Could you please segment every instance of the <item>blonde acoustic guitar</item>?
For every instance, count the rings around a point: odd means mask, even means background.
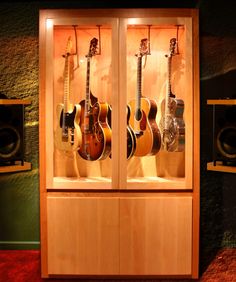
[[[161,139],[160,132],[158,126],[156,122],[157,108],[157,104],[155,100],[147,98],[142,95],[142,59],[144,55],[147,55],[148,51],[147,39],[145,38],[141,40],[139,52],[136,54],[137,58],[137,86],[136,99],[130,101],[128,104],[130,108],[130,113],[129,124],[134,132],[136,137],[136,149],[133,156],[139,156],[139,157],[151,155],[155,155],[160,149],[161,143]]]

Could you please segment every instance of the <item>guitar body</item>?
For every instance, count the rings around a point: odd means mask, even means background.
[[[58,104],[56,110],[57,120],[59,121],[57,127],[55,131],[54,139],[56,147],[60,150],[63,151],[69,152],[77,150],[80,146],[82,139],[81,131],[79,125],[80,116],[81,108],[79,104],[74,105],[73,110],[70,111],[66,113],[64,113],[64,104]],[[64,127],[63,124],[63,117],[64,119]]]
[[[90,98],[90,100],[92,107],[97,101],[98,103],[98,98],[93,95],[91,91],[90,92],[90,96],[89,94]]]
[[[160,150],[161,144],[161,137],[160,132],[158,126],[156,122],[157,108],[157,101],[143,97],[140,100],[140,108],[141,110],[139,119],[136,118],[136,101],[132,99],[129,103],[130,109],[130,118],[129,123],[136,136],[136,149],[134,155],[141,157],[141,156],[154,155]]]
[[[111,129],[107,123],[108,105],[107,103],[101,103],[97,102],[92,106],[90,106],[90,110],[88,114],[85,113],[85,99],[80,102],[81,107],[81,111],[80,126],[82,133],[82,140],[81,145],[78,151],[79,154],[83,159],[92,161],[99,160],[103,160],[110,154],[111,150]]]
[[[184,101],[181,99],[174,98],[170,97],[169,99],[168,97],[168,111],[167,115],[165,109],[166,103],[166,99],[163,100],[161,106],[161,114],[160,127],[162,139],[162,145],[167,151],[172,152],[179,152],[184,151],[185,145],[185,124],[183,119],[184,105]]]
[[[130,159],[134,154],[136,147],[136,137],[132,129],[129,124],[130,112],[130,108],[127,104],[127,159]],[[109,104],[109,109],[107,119],[108,117],[108,123],[111,129],[111,119],[112,109],[110,105]],[[110,156],[111,158],[111,155]]]
[[[129,123],[130,123],[130,116],[131,110],[129,105],[127,105],[127,159],[130,159],[134,154],[136,150],[136,137],[134,132],[132,128]]]

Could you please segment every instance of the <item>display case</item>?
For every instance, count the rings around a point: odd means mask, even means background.
[[[56,275],[155,275],[198,277],[199,169],[199,80],[198,35],[198,11],[194,9],[82,9],[78,10],[40,10],[40,185],[41,209],[42,275],[47,278]]]

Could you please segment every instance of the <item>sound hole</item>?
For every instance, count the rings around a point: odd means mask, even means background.
[[[220,152],[226,157],[231,159],[235,159],[236,157],[236,127],[230,126],[231,127],[226,127],[220,130],[220,131],[217,136],[217,145]]]
[[[7,126],[1,126],[0,129],[0,156],[2,159],[6,159],[10,158],[15,155],[18,151],[20,147],[20,137],[19,133],[14,127],[6,125]]]

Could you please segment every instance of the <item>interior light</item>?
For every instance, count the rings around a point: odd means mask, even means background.
[[[48,29],[52,28],[53,24],[53,20],[51,19],[47,19],[46,21],[46,25],[47,29]]]
[[[137,24],[137,18],[129,18],[128,21],[128,25],[133,25]]]

